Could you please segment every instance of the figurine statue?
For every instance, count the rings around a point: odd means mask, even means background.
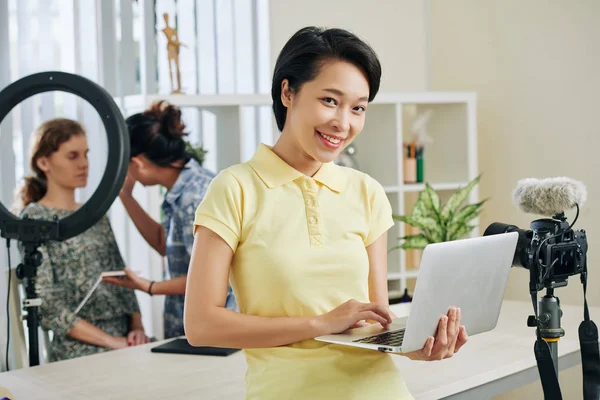
[[[171,94],[179,94],[183,93],[181,90],[181,77],[179,63],[180,46],[187,47],[179,41],[177,30],[169,26],[169,17],[167,13],[164,13],[163,15],[166,26],[162,31],[167,39],[167,49],[169,70],[169,74],[171,85]],[[173,68],[172,64],[174,64],[177,82],[177,87],[174,89],[173,78]]]

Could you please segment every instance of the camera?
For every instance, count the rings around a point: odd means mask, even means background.
[[[551,218],[538,219],[531,222],[529,230],[525,230],[513,225],[497,222],[491,224],[484,232],[484,236],[488,235],[512,232],[517,231],[519,235],[512,266],[522,267],[530,271],[531,279],[530,284],[532,289],[539,291],[545,288],[553,288],[566,286],[568,277],[586,272],[585,271],[588,243],[585,230],[572,230],[572,224],[568,223],[564,213],[559,213]]]

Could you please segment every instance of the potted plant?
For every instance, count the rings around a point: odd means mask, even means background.
[[[420,232],[399,238],[403,242],[390,250],[402,249],[406,250],[411,249],[421,250],[429,244],[460,239],[466,236],[475,226],[469,223],[479,216],[482,207],[488,198],[474,204],[462,205],[475,185],[479,182],[481,175],[479,175],[465,186],[456,191],[443,206],[441,202],[440,197],[428,183],[425,184],[425,189],[421,191],[410,215],[393,215],[394,220],[401,221],[418,229]]]
[[[190,142],[186,141],[186,150],[190,155],[194,155],[196,157],[200,164],[202,166],[206,155],[208,151],[201,146],[201,145],[197,147],[194,147]]]

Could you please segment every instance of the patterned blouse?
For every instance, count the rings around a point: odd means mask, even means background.
[[[188,271],[194,239],[193,232],[193,226],[196,210],[203,199],[210,183],[215,175],[201,166],[195,159],[191,159],[187,163],[173,186],[166,195],[162,205],[163,217],[162,223],[166,234],[166,248],[169,274],[171,279],[186,275]],[[164,338],[171,338],[185,335],[183,324],[184,295],[168,295],[165,300],[164,311]],[[231,286],[229,284],[226,308],[236,311],[237,307]]]
[[[36,287],[37,293],[42,302],[40,309],[40,324],[44,330],[52,330],[53,336],[50,347],[49,362],[63,360],[108,351],[108,349],[85,343],[68,336],[68,333],[81,318],[112,336],[126,336],[129,331],[131,313],[140,311],[138,303],[133,291],[106,283],[100,283],[94,292],[76,316],[74,312],[102,272],[123,269],[124,264],[108,219],[105,215],[99,222],[80,235],[61,242],[51,242],[39,248],[43,256],[43,264],[37,269]],[[29,218],[51,220],[56,214],[61,220],[74,211],[62,210],[47,207],[38,203],[31,203],[21,212],[21,216],[27,214]]]

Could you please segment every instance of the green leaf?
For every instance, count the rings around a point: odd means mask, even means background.
[[[422,249],[430,243],[429,239],[423,234],[414,235],[403,237],[404,242],[400,245],[396,248],[407,249]]]
[[[474,225],[470,225],[464,224],[459,227],[458,230],[455,231],[451,240],[456,240],[464,238],[468,233],[472,231],[475,227]]]
[[[431,186],[429,183],[425,183],[425,190],[421,192],[422,197],[424,204],[425,209],[433,211],[439,219],[441,202],[439,196]]]
[[[430,217],[410,215],[406,216],[400,216],[394,215],[393,218],[399,221],[404,222],[414,227],[418,228],[422,230],[429,231],[439,230],[439,226],[436,220]]]
[[[453,221],[457,222],[466,223],[471,220],[475,218],[480,215],[482,205],[488,200],[486,199],[478,203],[467,205],[460,209],[454,216]]]
[[[191,155],[195,156],[199,162],[199,163],[202,167],[206,154],[209,152],[201,146],[195,147],[189,142],[185,140],[186,147],[186,151]]]
[[[428,211],[426,204],[424,191],[421,191],[415,204],[412,211],[412,216],[417,217],[427,216],[432,213]]]
[[[481,175],[479,175],[465,186],[461,188],[456,192],[452,195],[444,207],[441,212],[441,219],[445,221],[449,220],[452,216],[466,199],[473,188],[476,184],[480,181]]]
[[[448,239],[449,241],[453,240],[457,240],[462,238],[466,236],[469,232],[475,228],[475,226],[474,225],[462,224],[457,224],[455,229],[451,231],[449,231],[449,235]]]

